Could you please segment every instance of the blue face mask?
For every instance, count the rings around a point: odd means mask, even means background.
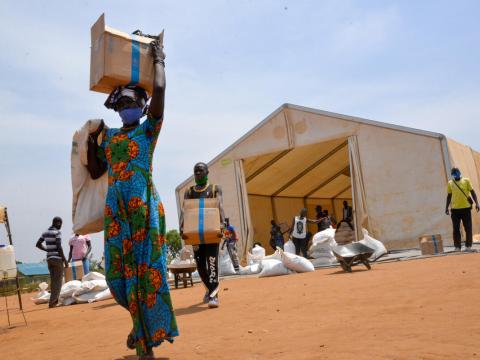
[[[454,172],[452,175],[455,180],[457,180],[457,181],[461,179],[461,173],[459,172]]]
[[[128,126],[133,124],[139,121],[139,120],[143,115],[143,111],[140,107],[136,107],[134,108],[128,108],[120,111],[119,114],[121,118],[124,125]]]

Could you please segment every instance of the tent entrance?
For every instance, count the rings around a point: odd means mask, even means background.
[[[343,201],[347,201],[355,209],[355,205],[351,203],[353,198],[352,183],[355,188],[356,181],[352,180],[351,163],[355,163],[355,154],[352,155],[352,140],[347,137],[328,141],[243,159],[243,168],[245,177],[253,236],[252,241],[261,243],[268,251],[272,251],[269,245],[270,233],[270,220],[274,219],[279,223],[291,224],[293,217],[298,214],[303,207],[307,208],[309,218],[315,218],[315,208],[318,204],[338,221],[342,219],[342,213]],[[317,233],[316,225],[309,225],[309,231]]]

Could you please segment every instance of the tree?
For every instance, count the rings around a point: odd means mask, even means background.
[[[167,261],[169,262],[178,254],[182,247],[182,243],[180,235],[178,231],[174,229],[173,230],[169,230],[166,234],[166,241],[168,254],[167,258],[168,257]]]

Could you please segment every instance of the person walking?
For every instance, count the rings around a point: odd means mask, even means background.
[[[60,230],[62,226],[62,219],[59,217],[54,217],[52,221],[52,225],[43,233],[36,243],[36,247],[43,251],[47,252],[47,262],[50,275],[50,286],[51,290],[49,304],[49,309],[57,306],[61,288],[64,271],[63,264],[68,269],[68,262],[64,255],[61,243],[61,234]]]
[[[88,169],[92,178],[98,178],[108,169],[108,189],[106,198],[104,228],[105,238],[105,263],[106,281],[115,300],[131,314],[133,328],[127,337],[127,347],[135,350],[141,360],[154,359],[153,348],[161,345],[164,341],[173,342],[173,338],[179,334],[169,289],[166,262],[167,248],[165,238],[166,225],[164,208],[153,182],[152,173],[153,156],[164,118],[165,90],[165,56],[161,42],[157,39],[151,43],[152,62],[154,70],[153,91],[149,106],[147,106],[148,96],[143,88],[131,85],[118,87],[110,94],[105,103],[106,107],[118,113],[123,125],[119,128],[105,128],[102,123],[96,131],[90,134],[88,152]],[[144,121],[140,121],[144,115],[148,115]]]
[[[461,251],[461,237],[460,226],[462,222],[466,234],[465,244],[465,251],[469,252],[472,251],[473,234],[472,233],[472,217],[471,212],[473,203],[475,202],[475,208],[478,213],[480,208],[476,194],[472,186],[470,179],[462,176],[461,171],[455,167],[451,171],[452,179],[449,181],[447,186],[446,215],[451,215],[453,230],[453,236],[455,251]]]

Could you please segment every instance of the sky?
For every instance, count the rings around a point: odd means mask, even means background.
[[[102,106],[107,95],[89,91],[90,51],[90,28],[101,14],[105,13],[107,26],[128,32],[140,29],[146,33],[155,34],[165,29],[166,74],[167,80],[165,119],[155,152],[153,179],[165,205],[168,229],[178,228],[175,187],[192,174],[193,163],[210,160],[285,102],[289,103],[442,133],[480,151],[480,128],[477,124],[480,117],[480,21],[480,1],[360,1],[264,1],[260,0],[212,1],[56,1],[2,0],[0,4],[0,162],[0,204],[7,205],[17,260],[31,262],[43,260],[44,253],[35,248],[36,241],[55,215],[64,218],[63,243],[65,252],[71,231],[71,200],[70,154],[72,135],[89,119],[102,117],[110,127],[121,126],[118,115]],[[103,234],[93,235],[93,258],[100,258],[103,251]],[[0,228],[0,244],[7,241],[6,232]]]

